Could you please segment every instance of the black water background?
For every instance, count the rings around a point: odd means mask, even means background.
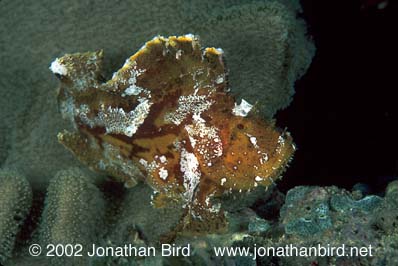
[[[289,170],[285,174],[280,186],[284,191],[296,185],[336,185],[341,187],[350,188],[357,182],[367,183],[375,192],[382,190],[387,182],[398,175],[398,100],[397,93],[398,61],[397,50],[398,22],[397,1],[391,1],[386,9],[378,11],[375,7],[365,10],[361,10],[359,1],[333,1],[303,0],[304,17],[309,25],[309,31],[313,35],[317,50],[317,54],[309,71],[296,85],[297,92],[291,106],[277,115],[278,125],[287,126],[299,148]]]

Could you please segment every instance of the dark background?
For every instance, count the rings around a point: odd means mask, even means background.
[[[291,133],[298,147],[294,160],[279,184],[284,191],[296,185],[335,185],[348,188],[359,182],[368,184],[373,192],[378,192],[384,189],[386,183],[398,175],[398,113],[396,96],[398,71],[397,51],[398,25],[397,1],[390,1],[386,9],[378,10],[376,6],[361,7],[367,1],[334,1],[302,0],[304,15],[317,48],[317,53],[308,72],[296,85],[296,94],[292,105],[279,113],[277,117],[279,126],[286,126]]]

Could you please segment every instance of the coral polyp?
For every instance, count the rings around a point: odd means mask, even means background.
[[[73,132],[64,131],[58,135],[59,141],[69,149],[84,163],[94,170],[104,172],[130,186],[141,180],[149,184],[157,193],[153,201],[155,206],[160,207],[178,201],[188,214],[184,219],[184,227],[191,229],[196,222],[212,220],[216,216],[223,217],[220,209],[212,204],[212,198],[231,191],[247,191],[259,185],[267,187],[281,175],[295,150],[290,134],[276,128],[273,121],[263,121],[252,109],[252,105],[243,100],[238,105],[229,92],[223,50],[214,48],[201,48],[198,37],[191,35],[165,38],[158,36],[148,42],[135,54],[126,60],[122,68],[106,83],[101,83],[102,51],[91,53],[66,55],[54,61],[50,68],[60,78],[61,84],[58,97],[61,111],[64,117],[71,120],[75,128]]]

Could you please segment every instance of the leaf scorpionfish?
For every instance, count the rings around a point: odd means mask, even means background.
[[[141,180],[151,186],[157,193],[153,201],[155,207],[165,206],[172,201],[178,201],[187,212],[181,224],[185,230],[209,231],[209,226],[203,226],[224,216],[222,209],[211,202],[212,198],[233,191],[247,191],[260,185],[266,187],[280,176],[294,153],[295,147],[288,132],[277,129],[272,121],[263,121],[256,112],[250,110],[254,106],[243,100],[238,105],[229,92],[223,50],[214,48],[201,48],[198,37],[191,35],[165,37],[158,36],[149,41],[118,70],[109,81],[104,82],[101,74],[103,55],[102,51],[66,55],[52,62],[50,69],[61,81],[58,98],[61,114],[74,125],[74,130],[60,132],[57,139],[82,162],[93,170],[103,172],[131,187]]]

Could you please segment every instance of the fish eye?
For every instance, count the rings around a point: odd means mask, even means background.
[[[243,130],[244,129],[244,125],[242,124],[238,124],[237,127],[238,129]]]

